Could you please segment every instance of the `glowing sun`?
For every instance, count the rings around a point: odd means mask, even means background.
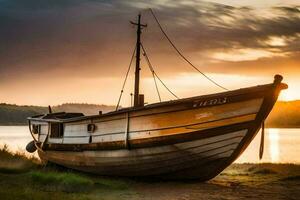
[[[291,91],[293,90],[288,90],[290,89],[281,91],[280,95],[279,96],[279,100],[284,101],[291,101],[297,99],[296,96],[296,94]]]

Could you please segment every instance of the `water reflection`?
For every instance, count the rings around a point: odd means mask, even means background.
[[[277,163],[295,163],[300,164],[300,158],[299,154],[300,150],[300,128],[270,128],[265,130],[265,144],[264,148],[265,152],[261,161],[259,158],[259,148],[261,136],[261,132],[258,133],[254,139],[250,144],[242,155],[234,162],[241,163],[248,163],[246,162],[255,163],[264,163],[268,162]]]
[[[267,130],[268,134],[269,149],[269,153],[271,161],[272,162],[279,162],[280,151],[279,142],[280,138],[279,129],[274,129],[272,128]]]
[[[5,144],[7,144],[8,145],[10,150],[15,151],[24,151],[27,144],[29,142],[32,140],[27,126],[0,126],[0,147],[1,147]]]

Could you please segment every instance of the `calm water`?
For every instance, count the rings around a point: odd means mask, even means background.
[[[236,162],[242,163],[247,162],[255,163],[260,162],[286,163],[295,163],[300,164],[300,129],[266,129],[265,142],[264,156],[262,160],[259,160],[258,155],[259,155],[260,133],[255,138],[247,149],[242,155]],[[22,150],[24,151],[26,144],[32,140],[27,126],[0,126],[0,146],[3,146],[5,144],[9,145],[10,149],[14,151]]]

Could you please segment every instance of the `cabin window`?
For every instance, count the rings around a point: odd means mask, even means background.
[[[88,133],[93,133],[94,132],[96,128],[95,124],[88,124],[87,129]]]
[[[64,125],[61,123],[51,123],[51,127],[50,138],[61,138],[63,137],[64,129]]]
[[[32,127],[32,133],[35,134],[39,134],[41,131],[41,125],[37,125],[33,124]]]

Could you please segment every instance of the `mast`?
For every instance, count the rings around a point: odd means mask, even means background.
[[[137,33],[136,51],[136,60],[135,77],[134,95],[134,105],[135,107],[138,106],[139,102],[138,103],[139,95],[139,89],[140,71],[140,44],[141,26],[140,22],[141,18],[141,14],[138,15]]]
[[[138,17],[138,21],[137,23],[133,22],[130,23],[137,26],[137,33],[136,50],[136,60],[135,77],[134,94],[134,107],[138,107],[140,105],[139,98],[139,91],[140,73],[140,51],[141,41],[140,43],[141,37],[141,32],[142,28],[148,26],[145,24],[141,24],[141,15],[139,12]]]

